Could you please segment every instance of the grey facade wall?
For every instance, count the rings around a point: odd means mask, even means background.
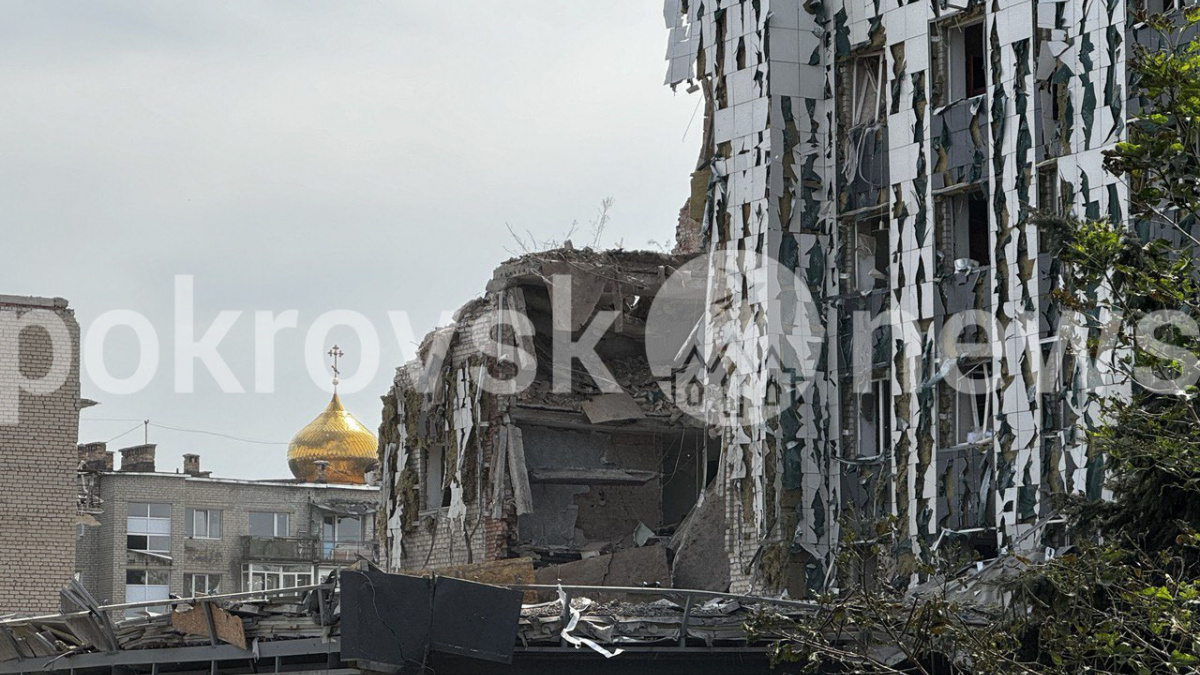
[[[59,609],[59,589],[69,581],[74,570],[77,442],[80,403],[79,360],[79,326],[65,300],[0,296],[0,357],[3,361],[0,403],[0,612],[43,613]],[[54,375],[54,359],[67,360],[66,380],[53,391],[44,394],[14,393],[18,377],[34,380]],[[60,321],[66,342],[56,355],[50,332],[30,327],[15,334],[16,321],[36,317],[39,311],[50,321]]]
[[[314,506],[342,503],[376,503],[378,491],[375,487],[254,482],[211,478],[197,478],[182,474],[110,472],[97,474],[103,513],[97,517],[101,525],[85,528],[75,561],[84,585],[101,602],[119,603],[125,601],[126,570],[131,567],[163,567],[169,569],[171,593],[185,595],[184,575],[192,573],[221,574],[221,592],[243,591],[244,537],[249,534],[249,514],[253,511],[286,512],[290,514],[288,538],[319,538],[320,511]],[[156,565],[153,559],[126,551],[128,505],[132,502],[167,503],[171,505],[170,561]],[[186,535],[185,516],[189,508],[222,510],[222,531],[219,539],[192,538]],[[374,542],[374,511],[363,514],[364,540]]]

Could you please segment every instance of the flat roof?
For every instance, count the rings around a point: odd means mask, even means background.
[[[0,294],[0,305],[34,307],[53,309],[64,309],[68,307],[68,302],[66,299],[59,297],[50,298],[46,297],[9,295]]]
[[[230,484],[236,484],[304,489],[338,489],[376,492],[380,490],[380,486],[330,483],[291,482],[286,479],[276,479],[260,480],[193,476],[185,473],[159,472],[105,471],[99,473],[105,476],[126,476],[172,478],[181,479],[185,481]]]

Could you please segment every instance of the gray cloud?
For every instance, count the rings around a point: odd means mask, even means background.
[[[109,419],[150,419],[185,427],[284,442],[323,407],[326,396],[310,382],[303,365],[301,333],[283,333],[278,345],[278,394],[224,395],[201,373],[195,394],[174,394],[170,350],[173,274],[195,274],[197,322],[202,330],[220,310],[299,310],[302,329],[326,309],[354,309],[372,318],[383,334],[385,366],[371,388],[345,401],[368,427],[377,427],[381,396],[399,357],[384,312],[406,309],[421,335],[439,316],[480,292],[493,266],[515,247],[504,223],[543,239],[560,237],[572,220],[588,221],[604,196],[617,202],[604,243],[636,248],[670,240],[698,143],[698,128],[680,142],[697,100],[662,87],[664,39],[660,7],[638,0],[601,3],[525,2],[258,3],[6,2],[0,29],[0,136],[0,185],[5,186],[4,250],[0,252],[0,292],[68,297],[84,325],[105,310],[127,307],[149,316],[166,343],[155,385],[141,394],[115,398],[83,386],[104,405],[84,412],[81,437],[103,441],[134,425]],[[253,477],[285,475],[282,449],[153,429],[164,467],[178,467],[180,453],[198,451],[218,474]],[[244,315],[221,349],[246,389],[253,387],[251,318]],[[114,374],[132,372],[132,347],[124,333],[114,333],[107,350]],[[350,354],[347,368],[356,367],[353,341],[335,333]]]

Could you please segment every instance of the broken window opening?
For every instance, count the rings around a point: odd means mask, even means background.
[[[845,58],[839,65],[837,76],[846,86],[838,87],[837,106],[839,138],[840,176],[841,207],[844,212],[856,212],[864,208],[878,207],[887,201],[883,188],[889,184],[887,168],[887,80],[886,61],[882,52],[876,51]]]
[[[426,503],[426,510],[435,510],[451,506],[451,491],[446,479],[445,454],[443,446],[434,444],[428,448],[425,485]]]
[[[127,550],[142,551],[166,554],[170,554],[171,516],[171,505],[159,503],[136,503],[132,502],[128,504],[127,526]]]
[[[220,593],[220,583],[221,575],[212,573],[184,573],[184,587],[185,597],[195,597],[201,595],[210,595]]]
[[[1188,3],[1183,0],[1144,0],[1143,4],[1147,14],[1167,14],[1181,9]]]
[[[313,566],[303,564],[272,564],[250,563],[244,565],[242,574],[243,586],[243,591],[257,591],[283,589],[313,584]]]
[[[942,106],[984,94],[986,90],[986,56],[985,23],[980,19],[971,23],[942,26],[941,34],[931,33],[932,44],[931,49],[943,81],[935,89],[935,105]]]
[[[888,404],[890,400],[890,382],[886,379],[876,379],[871,382],[871,391],[858,395],[857,458],[862,459],[881,457],[890,449],[890,422],[888,414]]]
[[[986,91],[985,70],[985,59],[983,23],[981,22],[964,27],[963,31],[965,95],[969,98],[982,94]]]
[[[864,292],[887,287],[889,279],[889,233],[885,219],[881,217],[873,217],[843,223],[843,259],[842,264],[845,271],[841,276],[844,284],[843,292]]]
[[[944,220],[940,235],[943,239],[939,247],[950,266],[949,272],[963,273],[991,266],[992,241],[985,190],[978,190],[942,197],[939,216]]]
[[[1038,167],[1038,207],[1046,212],[1057,213],[1063,211],[1063,206],[1060,202],[1058,187],[1059,181],[1057,167],[1054,163]]]
[[[131,603],[152,600],[167,600],[169,596],[169,570],[161,569],[126,569],[125,601]],[[165,605],[130,609],[124,612],[127,618],[142,615],[142,613],[157,614],[162,614],[169,611],[169,607]]]
[[[946,407],[940,416],[943,448],[984,445],[990,441],[993,435],[993,404],[990,392],[992,367],[990,362],[986,361],[964,368],[963,372],[952,382],[949,378],[940,384],[941,390],[940,403]]]
[[[880,52],[855,57],[849,67],[851,79],[850,127],[871,127],[882,123],[885,119],[886,99],[883,92],[886,82],[885,60]]]

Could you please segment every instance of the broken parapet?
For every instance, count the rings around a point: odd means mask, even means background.
[[[386,565],[389,571],[428,569],[528,556],[538,569],[538,579],[595,578],[590,563],[572,565],[599,555],[632,562],[625,573],[603,578],[607,585],[671,584],[665,542],[695,503],[717,449],[700,423],[681,413],[661,390],[647,363],[645,345],[648,307],[666,278],[690,257],[642,252],[561,249],[525,255],[498,266],[483,296],[461,307],[453,325],[435,330],[421,344],[418,359],[398,369],[393,388],[385,398],[381,425],[383,529],[386,533]],[[552,351],[555,328],[579,342],[595,330],[598,364],[575,360],[556,391]],[[534,359],[526,381],[505,390],[496,381],[515,381],[520,353]],[[642,546],[659,550],[644,564],[620,551]],[[569,305],[556,317],[552,310],[554,297],[569,292]]]

